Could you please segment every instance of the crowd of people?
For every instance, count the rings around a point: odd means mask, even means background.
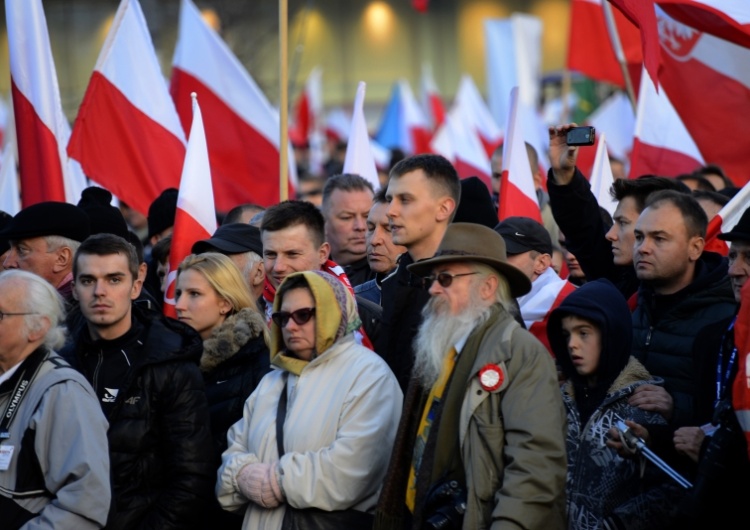
[[[86,189],[77,205],[44,201],[0,218],[0,428],[0,527],[11,529],[394,529],[593,530],[742,528],[743,501],[750,495],[749,426],[735,415],[731,391],[743,354],[734,338],[743,287],[750,273],[750,207],[732,229],[717,236],[728,244],[728,256],[705,249],[708,220],[738,190],[719,168],[707,166],[689,175],[616,179],[611,192],[618,205],[612,217],[600,207],[576,161],[579,148],[565,143],[570,124],[550,128],[549,173],[541,174],[537,152],[527,146],[540,204],[539,216],[498,218],[499,173],[489,188],[476,177],[460,179],[453,165],[440,155],[423,154],[395,159],[379,190],[362,177],[333,170],[314,190],[309,177],[296,198],[267,207],[243,203],[225,214],[212,237],[197,242],[176,271],[167,271],[178,190],[164,190],[145,215],[111,204],[111,193],[97,187]],[[174,274],[174,319],[163,315],[166,284]]]

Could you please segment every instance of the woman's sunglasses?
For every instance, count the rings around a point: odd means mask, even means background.
[[[315,313],[315,307],[310,308],[301,308],[291,312],[282,311],[273,313],[271,316],[272,320],[281,328],[285,328],[291,318],[297,325],[303,325],[309,321]]]
[[[451,274],[447,272],[441,272],[436,275],[427,276],[423,278],[424,284],[423,284],[425,289],[429,289],[434,281],[437,280],[440,286],[444,288],[448,288],[452,283],[454,278],[478,274],[477,272],[464,273],[460,274]]]

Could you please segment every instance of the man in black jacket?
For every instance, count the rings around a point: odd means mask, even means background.
[[[135,248],[121,237],[110,234],[98,234],[84,241],[76,253],[74,263],[74,296],[79,302],[83,320],[63,354],[92,384],[109,423],[108,435],[113,493],[107,529],[155,528],[166,529],[194,529],[211,496],[215,479],[215,455],[209,427],[209,414],[201,376],[196,363],[201,351],[201,338],[189,327],[151,311],[140,309],[131,303],[139,296],[142,285],[137,273],[139,264]]]
[[[422,310],[431,296],[423,286],[423,279],[408,272],[407,266],[417,261],[430,258],[434,256],[453,217],[460,200],[461,187],[457,172],[448,160],[441,156],[424,154],[406,158],[397,163],[391,171],[386,196],[389,206],[386,213],[390,221],[393,243],[405,246],[408,251],[400,256],[397,271],[381,283],[381,305],[383,309],[383,326],[380,339],[375,345],[375,349],[386,361],[394,372],[403,391],[407,389],[414,361],[412,342],[422,321]]]

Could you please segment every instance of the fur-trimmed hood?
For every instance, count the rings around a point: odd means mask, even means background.
[[[267,335],[268,331],[263,316],[257,311],[251,308],[245,308],[228,317],[223,324],[213,331],[210,337],[203,342],[203,352],[200,359],[200,370],[205,373],[210,372],[223,362],[232,357],[244,346],[250,341],[260,336]]]

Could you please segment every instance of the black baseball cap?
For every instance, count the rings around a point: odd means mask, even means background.
[[[230,223],[219,227],[209,239],[197,241],[192,248],[192,253],[197,254],[208,252],[219,252],[223,254],[237,254],[252,251],[261,256],[263,255],[263,248],[259,228],[245,223]]]
[[[517,216],[513,216],[505,219],[495,226],[494,230],[502,236],[505,241],[506,245],[507,254],[511,255],[518,254],[533,250],[545,254],[552,254],[552,242],[549,233],[544,226],[535,220],[527,217]]]

